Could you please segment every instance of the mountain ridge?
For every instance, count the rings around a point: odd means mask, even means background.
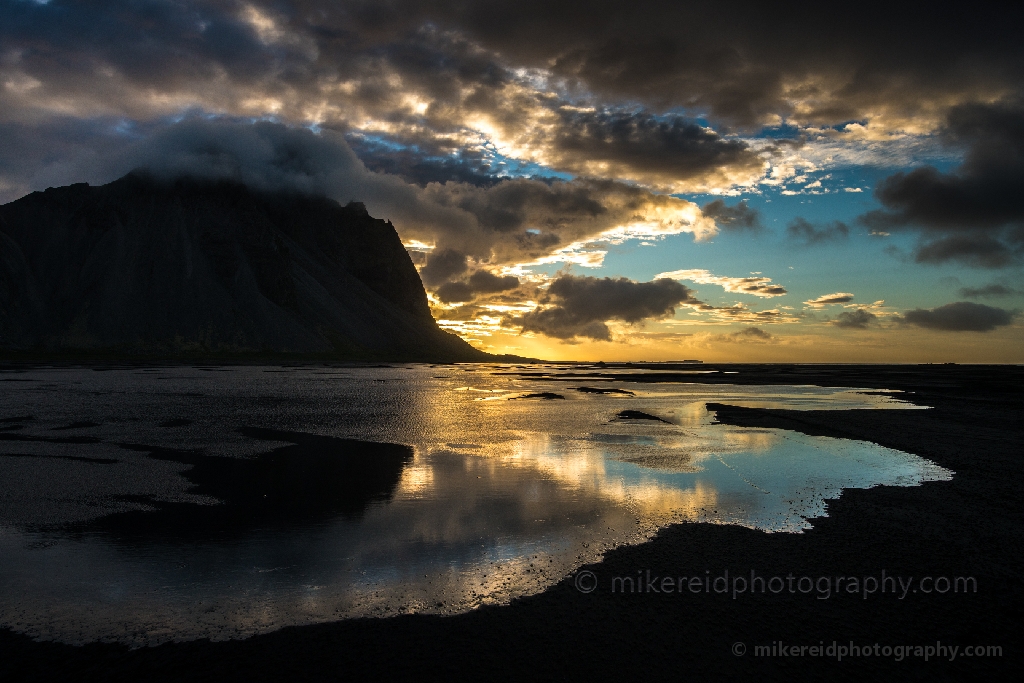
[[[361,203],[342,205],[325,197],[288,192],[259,191],[231,181],[187,178],[161,180],[138,170],[101,187],[79,184],[32,193],[0,207],[0,353],[9,356],[88,356],[121,355],[130,358],[287,356],[347,360],[471,361],[493,359],[435,324],[417,271],[391,223],[371,217]]]

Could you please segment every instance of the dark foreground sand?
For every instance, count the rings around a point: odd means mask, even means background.
[[[1021,666],[1021,571],[1024,554],[1023,369],[1018,367],[944,366],[734,366],[741,374],[701,377],[699,381],[872,387],[912,391],[911,400],[935,410],[899,411],[794,412],[715,406],[721,422],[867,440],[920,455],[956,472],[953,480],[916,487],[846,490],[804,534],[768,534],[735,527],[687,524],[666,528],[649,544],[611,551],[603,562],[582,568],[594,574],[577,577],[590,594],[579,591],[571,577],[541,595],[455,617],[411,616],[292,628],[240,642],[171,644],[139,650],[100,644],[77,647],[35,641],[0,630],[0,680],[208,680],[212,681],[404,679],[573,680],[582,678],[624,680],[958,680],[973,674],[1000,681]],[[612,592],[612,577],[644,575],[660,579],[699,577],[739,576],[832,578],[898,576],[912,586],[903,599],[895,581],[873,594],[799,592],[723,594],[697,593]],[[781,657],[756,656],[755,647],[781,641],[784,646],[870,646],[870,655]],[[883,647],[959,647],[955,661],[949,655],[885,657]],[[973,577],[978,590],[940,593],[942,578]],[[1002,656],[963,657],[965,646],[1001,646]]]

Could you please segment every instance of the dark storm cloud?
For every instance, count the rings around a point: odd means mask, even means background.
[[[562,172],[601,177],[625,177],[662,184],[724,176],[760,174],[764,162],[743,141],[723,138],[712,129],[677,114],[654,115],[644,110],[614,108],[586,109],[568,105],[564,95],[522,79],[508,63],[431,23],[404,34],[396,30],[389,42],[368,49],[382,74],[359,63],[356,76],[361,83],[351,97],[390,122],[403,123],[389,134],[395,142],[428,155],[462,154],[449,136],[459,134],[461,125],[472,127],[482,114],[498,136],[514,142],[537,162]],[[418,184],[449,179],[484,184],[463,175],[465,161],[421,164],[407,158],[410,154],[376,149],[373,160],[360,155],[371,169],[393,171]],[[415,116],[386,107],[395,105],[386,76],[399,76],[404,92],[415,92],[424,102],[425,110]]]
[[[763,229],[758,211],[749,207],[745,199],[730,207],[726,205],[724,199],[718,199],[703,205],[702,210],[704,215],[713,219],[720,228],[729,231],[738,231],[742,230],[759,231]]]
[[[584,6],[564,0],[498,0],[486,3],[446,3],[414,0],[387,3],[387,10],[379,10],[376,2],[349,3],[347,19],[360,22],[368,31],[385,24],[432,22],[462,31],[514,63],[542,68],[551,65],[557,74],[588,89],[613,98],[646,102],[659,107],[683,106],[706,110],[740,123],[761,122],[771,115],[793,113],[796,99],[805,118],[832,123],[862,119],[862,114],[883,105],[910,115],[951,93],[1005,92],[1021,83],[1021,47],[1014,21],[992,21],[992,12],[931,9],[925,15],[915,6],[861,4],[843,8],[849,19],[840,21],[823,12],[781,12],[773,5],[759,2],[681,3],[673,0],[633,3],[597,0]]]
[[[932,309],[916,309],[908,311],[903,315],[903,320],[910,324],[929,329],[948,331],[968,331],[985,332],[1011,324],[1014,316],[1013,312],[972,302],[955,302]]]
[[[474,214],[483,226],[491,230],[508,233],[521,229],[531,223],[529,216],[532,211],[553,216],[550,226],[574,216],[595,217],[608,212],[598,197],[602,188],[612,189],[609,184],[571,184],[563,183],[552,184],[526,179],[514,179],[489,188],[484,193],[468,188],[464,191],[449,191],[436,185],[428,188],[428,192],[436,195],[438,200],[450,203]],[[631,190],[620,190],[630,194]]]
[[[449,182],[465,183],[481,187],[490,187],[503,180],[495,175],[496,171],[480,154],[465,150],[443,156],[413,148],[396,147],[379,142],[368,140],[362,136],[347,136],[347,141],[352,149],[370,171],[398,176],[407,182],[423,187],[432,182],[444,183]]]
[[[808,246],[844,239],[849,235],[849,229],[847,225],[839,221],[833,221],[824,225],[815,225],[801,217],[797,217],[787,227],[787,233],[790,238],[797,240]]]
[[[966,287],[959,290],[961,295],[966,298],[1001,298],[1020,295],[1022,291],[997,283],[993,283],[977,288]]]
[[[558,82],[551,84],[570,98],[593,93],[607,102],[638,103],[657,112],[680,108],[743,124],[777,122],[779,116],[830,124],[861,120],[878,110],[897,117],[928,115],[952,102],[987,99],[1022,89],[1022,50],[1014,21],[993,21],[989,12],[929,10],[925,19],[915,6],[847,7],[850,21],[837,21],[821,12],[788,13],[764,3],[730,2],[707,5],[666,0],[636,3],[596,0],[585,7],[567,0],[497,0],[485,3],[455,3],[432,0],[345,0],[329,3],[313,0],[171,2],[156,0],[54,0],[46,5],[16,0],[1,0],[0,44],[17,60],[18,68],[58,92],[96,98],[112,94],[120,81],[164,92],[219,82],[221,94],[240,83],[291,101],[298,95],[320,94],[349,78],[357,81],[348,96],[368,107],[390,100],[394,74],[432,100],[424,119],[435,125],[452,124],[446,109],[458,103],[514,116],[494,98],[521,68],[550,69]],[[668,144],[680,144],[670,132]]]
[[[948,174],[930,166],[892,175],[877,186],[875,194],[885,208],[866,214],[860,218],[867,226],[888,230],[912,228],[922,231],[923,241],[914,255],[919,262],[938,263],[955,260],[974,266],[996,268],[1018,263],[1024,248],[1024,203],[1020,200],[1024,189],[1024,105],[964,105],[950,111],[943,136],[948,145],[967,150],[963,163]]]
[[[510,321],[520,326],[524,332],[535,332],[561,339],[584,337],[599,340],[611,340],[610,331],[605,323],[610,320],[638,323],[646,319],[672,316],[677,306],[683,303],[696,302],[688,288],[674,280],[662,279],[649,282],[636,282],[623,278],[598,278],[586,276],[562,275],[553,282],[547,292],[548,296],[540,308]]]
[[[474,292],[485,293],[496,293],[513,289],[520,284],[518,278],[512,275],[506,276],[499,276],[484,270],[478,270],[470,276],[468,283]]]
[[[449,282],[441,285],[436,292],[437,297],[444,303],[456,303],[472,301],[479,294],[491,294],[515,289],[520,283],[516,276],[498,276],[484,270],[478,270],[471,275],[467,281]]]
[[[168,114],[189,107],[231,115],[273,116],[293,123],[320,122],[342,128],[351,120],[376,119],[401,128],[418,128],[425,143],[460,129],[464,99],[485,102],[508,81],[508,72],[493,56],[451,31],[442,31],[428,24],[411,25],[401,20],[366,31],[341,2],[330,8],[323,3],[272,2],[132,0],[27,2],[0,0],[0,78],[15,86],[0,91],[0,104],[7,117],[30,118],[55,109],[80,115],[126,115],[137,119]],[[429,105],[425,111],[411,111],[406,97],[412,93]]]
[[[188,85],[188,79],[200,80],[227,73],[233,81],[255,82],[263,80],[288,53],[287,45],[269,50],[250,25],[239,18],[239,4],[230,1],[193,3],[152,0],[54,0],[46,4],[13,0],[0,3],[0,43],[10,55],[16,55],[15,63],[24,73],[68,95],[87,95],[90,88],[106,90],[100,70],[111,69],[128,82],[142,88],[175,88]]]
[[[837,316],[833,322],[834,325],[841,328],[858,329],[865,329],[877,320],[877,315],[865,309],[856,309],[852,311],[844,311]]]
[[[723,167],[760,170],[764,162],[741,141],[724,139],[712,130],[679,116],[655,117],[645,112],[581,111],[575,109],[561,109],[561,122],[553,129],[551,144],[556,166],[585,172],[595,162],[627,167],[643,174],[677,180],[699,177]]]
[[[486,270],[478,270],[469,276],[469,286],[476,292],[482,294],[495,294],[499,292],[506,292],[519,286],[519,279],[514,275],[497,275]]]
[[[783,117],[834,123],[865,119],[872,111],[903,121],[918,115],[934,118],[951,102],[1000,96],[1021,90],[1021,49],[1010,22],[984,22],[974,15],[943,18],[932,12],[925,32],[916,14],[886,7],[886,21],[834,22],[816,13],[786,14],[756,3],[703,6],[664,2],[629,4],[601,1],[585,9],[564,0],[541,2],[442,3],[431,0],[266,1],[54,0],[47,4],[0,0],[0,82],[0,121],[23,122],[57,114],[81,118],[124,117],[149,121],[190,109],[238,117],[270,117],[294,123],[316,123],[340,131],[362,127],[392,138],[404,151],[355,145],[369,170],[395,175],[422,188],[436,181],[488,187],[497,169],[467,149],[487,142],[467,131],[485,131],[539,163],[580,175],[623,178],[663,189],[675,183],[720,187],[749,182],[761,172],[759,156],[743,142],[716,133],[702,123],[776,123]],[[742,228],[756,225],[741,209],[722,206],[722,225]]]
[[[541,253],[560,243],[559,237],[553,233],[547,233],[527,231],[516,235],[515,239],[518,245],[524,253]]]
[[[385,57],[388,64],[393,66],[407,79],[426,86],[428,91],[440,101],[457,101],[461,95],[461,87],[465,84],[473,84],[477,89],[477,97],[485,97],[487,90],[501,87],[511,80],[507,68],[500,64],[494,55],[480,49],[459,35],[439,29],[431,24],[422,24],[414,30],[403,31],[400,26],[389,42],[374,47],[369,53]]]
[[[446,282],[465,273],[468,268],[466,255],[450,248],[433,252],[428,258],[426,266],[420,270],[421,279],[427,287],[433,287]]]
[[[916,247],[914,255],[915,262],[936,264],[952,261],[957,261],[970,266],[986,268],[999,268],[1011,265],[1018,260],[1022,245],[1008,244],[988,234],[974,234],[972,235],[955,235],[923,242]]]
[[[967,148],[964,161],[954,172],[945,174],[930,166],[891,176],[878,185],[875,193],[888,211],[870,215],[881,226],[919,225],[934,230],[994,228],[1024,220],[1024,206],[1019,200],[1024,181],[1024,107],[1003,105],[966,105],[951,110],[943,135],[949,144]]]
[[[447,282],[438,287],[435,293],[440,301],[447,304],[456,303],[462,303],[471,301],[475,298],[475,294],[472,289],[467,283],[461,282]]]

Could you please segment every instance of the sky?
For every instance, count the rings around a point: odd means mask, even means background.
[[[158,175],[232,178],[261,189],[302,191],[365,204],[371,215],[391,220],[418,267],[437,322],[485,351],[551,359],[624,361],[697,359],[722,362],[1024,362],[1024,48],[1015,21],[982,5],[926,12],[873,3],[797,10],[768,3],[462,1],[0,0],[0,204],[55,185],[107,183],[138,167]]]

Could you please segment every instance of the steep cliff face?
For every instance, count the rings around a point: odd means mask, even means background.
[[[328,198],[258,192],[233,183],[187,180],[163,182],[135,172],[108,185],[93,187],[83,184],[37,192],[0,207],[0,350],[105,350],[144,354],[263,352],[312,353],[342,357],[477,360],[486,356],[434,324],[418,274],[391,223],[370,217],[360,203],[343,207]]]

